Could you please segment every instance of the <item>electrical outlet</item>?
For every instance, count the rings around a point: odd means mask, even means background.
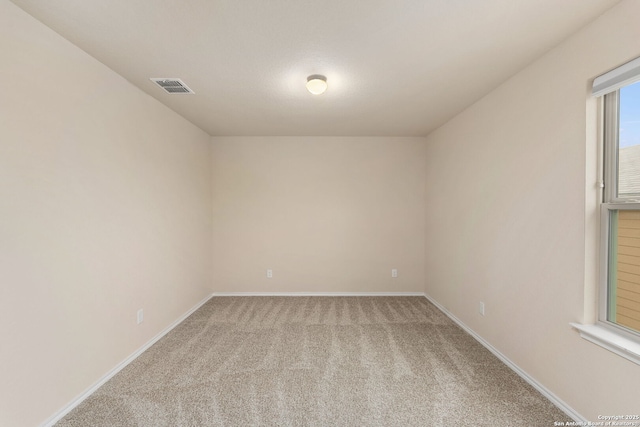
[[[143,309],[139,309],[137,312],[137,324],[141,324],[143,322],[144,316]]]
[[[273,270],[271,269],[267,269],[266,273],[266,277],[268,278],[272,278],[273,276]]]
[[[398,276],[398,270],[396,269],[392,269],[391,272],[391,277],[393,278],[397,278]]]
[[[480,302],[479,305],[479,312],[483,317],[485,314],[485,306],[484,302]]]

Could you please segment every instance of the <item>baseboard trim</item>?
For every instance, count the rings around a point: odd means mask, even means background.
[[[426,293],[423,296],[428,300],[453,321],[492,353],[512,370],[549,400],[567,415],[577,422],[581,422],[585,425],[589,421],[572,408],[553,393],[533,378],[513,362],[485,340],[439,303]]]
[[[243,296],[425,296],[424,292],[215,292],[212,297]]]
[[[51,427],[81,403],[115,375],[128,365],[145,351],[188,317],[214,296],[210,294],[199,302],[176,320],[128,357],[117,365],[95,383],[44,422],[40,427]]]

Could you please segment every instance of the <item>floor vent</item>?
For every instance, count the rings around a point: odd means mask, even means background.
[[[175,78],[151,78],[150,80],[154,82],[159,86],[165,91],[170,94],[194,94],[195,92],[189,88],[186,84],[179,79]]]

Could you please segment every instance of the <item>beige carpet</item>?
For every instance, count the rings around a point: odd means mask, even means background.
[[[212,299],[62,419],[56,426],[424,426],[551,426],[556,422],[570,419],[519,377],[423,297],[217,297]]]

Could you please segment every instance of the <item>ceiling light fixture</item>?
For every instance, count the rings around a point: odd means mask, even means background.
[[[322,75],[310,75],[307,79],[306,87],[309,92],[315,95],[319,95],[325,92],[328,86],[326,81],[326,77]]]

